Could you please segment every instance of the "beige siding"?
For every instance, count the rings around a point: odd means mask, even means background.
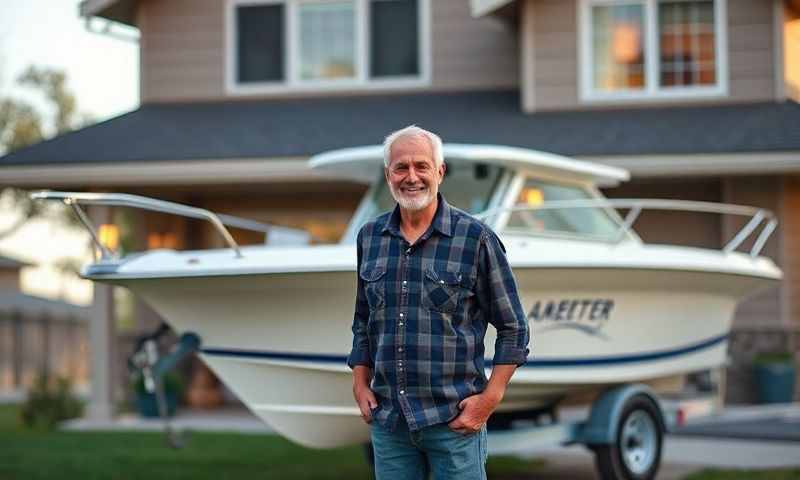
[[[731,177],[723,180],[723,202],[728,203],[756,206],[768,209],[780,216],[781,210],[781,179],[777,177]],[[736,311],[734,326],[747,328],[763,326],[768,327],[779,326],[782,320],[781,286],[777,285],[753,296],[740,303]],[[780,266],[782,262],[781,247],[781,239],[785,227],[783,225],[770,237],[761,254],[770,257]],[[724,242],[730,240],[746,222],[747,218],[727,216],[724,218],[722,233]],[[747,251],[753,243],[752,237],[740,247],[739,251]]]
[[[764,0],[728,0],[728,24],[730,100],[739,101],[771,100],[775,98],[773,32],[773,2]]]
[[[144,0],[139,2],[137,17],[141,34],[140,81],[142,102],[207,98],[218,98],[224,95],[224,0],[172,0],[168,1]]]
[[[591,107],[619,106],[621,102],[605,103],[582,103],[579,98],[578,69],[579,54],[577,16],[578,0],[525,0],[522,6],[521,29],[533,31],[532,40],[523,44],[523,55],[532,55],[534,62],[522,62],[527,68],[521,77],[531,79],[525,81],[523,97],[525,111],[564,110]],[[770,100],[775,98],[773,32],[773,2],[762,0],[727,0],[728,29],[729,94],[726,98],[695,100],[705,102],[712,101],[716,103]],[[674,104],[676,100],[662,101],[643,101],[635,101],[640,105],[650,105],[667,102]],[[691,103],[690,99],[680,103]],[[522,37],[530,35],[527,31]]]
[[[786,322],[800,329],[800,215],[796,212],[800,212],[800,177],[785,177],[783,187],[782,223],[783,237],[782,249],[784,260],[783,265],[785,278],[784,283],[784,292],[786,311]]]
[[[142,0],[138,8],[137,17],[141,32],[141,102],[196,100],[217,100],[225,97],[225,0]],[[447,90],[498,88],[513,88],[519,84],[519,70],[516,32],[501,20],[493,17],[474,19],[470,16],[469,2],[465,0],[431,0],[431,86],[424,89]],[[386,90],[339,91],[335,94],[383,94]],[[330,91],[302,93],[307,96],[332,95]],[[297,93],[281,93],[272,96],[297,96]]]
[[[469,2],[465,0],[431,0],[432,16],[431,24],[432,72],[432,88],[436,90],[455,90],[469,88],[512,87],[519,85],[519,77],[517,35],[509,26],[500,19],[490,16],[478,19],[471,18]]]
[[[522,87],[533,91],[522,94],[531,101],[523,107],[526,111],[541,110],[565,110],[574,109],[579,106],[578,93],[578,47],[577,24],[577,0],[526,0],[523,6],[523,23],[520,28],[533,30],[533,84]]]

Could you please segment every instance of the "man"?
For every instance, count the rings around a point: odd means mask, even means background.
[[[413,125],[388,136],[384,143],[385,179],[397,205],[394,210],[364,225],[358,235],[358,285],[353,327],[353,347],[347,363],[353,370],[353,392],[364,421],[370,424],[377,480],[423,479],[430,470],[435,479],[486,479],[485,464],[487,455],[486,422],[503,397],[508,382],[516,367],[526,362],[530,332],[500,240],[487,226],[460,210],[449,206],[438,190],[445,172],[440,138]],[[491,378],[487,381],[484,371],[484,337],[488,322],[498,330]]]

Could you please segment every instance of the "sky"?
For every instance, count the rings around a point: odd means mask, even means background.
[[[0,96],[22,98],[42,108],[42,101],[14,85],[14,80],[30,65],[62,69],[66,72],[68,85],[76,96],[79,111],[90,114],[97,122],[137,108],[139,101],[139,69],[138,44],[87,31],[84,22],[78,15],[79,0],[1,0],[0,5]],[[14,235],[0,240],[0,255],[10,256],[37,264],[22,270],[22,288],[26,293],[83,304],[91,303],[91,283],[59,274],[53,265],[61,258],[89,259],[88,234],[81,231],[68,230],[53,222],[37,220],[29,222]],[[5,198],[0,198],[0,231],[12,224],[18,214]]]

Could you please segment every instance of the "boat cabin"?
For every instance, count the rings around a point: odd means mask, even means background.
[[[444,154],[447,170],[440,191],[449,203],[484,220],[496,231],[506,235],[560,236],[598,240],[619,239],[621,220],[614,209],[597,206],[597,201],[605,200],[597,185],[610,186],[629,179],[628,171],[533,150],[505,146],[444,144]],[[340,243],[354,243],[358,231],[363,224],[381,213],[392,209],[396,205],[382,174],[383,149],[380,145],[337,150],[317,155],[310,160],[311,166],[328,174],[371,183],[371,188],[366,193]],[[557,208],[537,208],[546,203]]]

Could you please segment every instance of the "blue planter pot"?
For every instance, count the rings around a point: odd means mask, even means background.
[[[155,394],[145,393],[136,393],[136,405],[141,416],[153,418],[154,417],[159,417],[158,403]],[[166,397],[167,411],[168,416],[173,416],[177,408],[177,394],[173,392],[169,392],[164,396]]]
[[[784,362],[780,363],[767,363],[755,365],[754,370],[759,403],[788,403],[793,401],[795,381],[796,377],[796,369],[792,363]]]

